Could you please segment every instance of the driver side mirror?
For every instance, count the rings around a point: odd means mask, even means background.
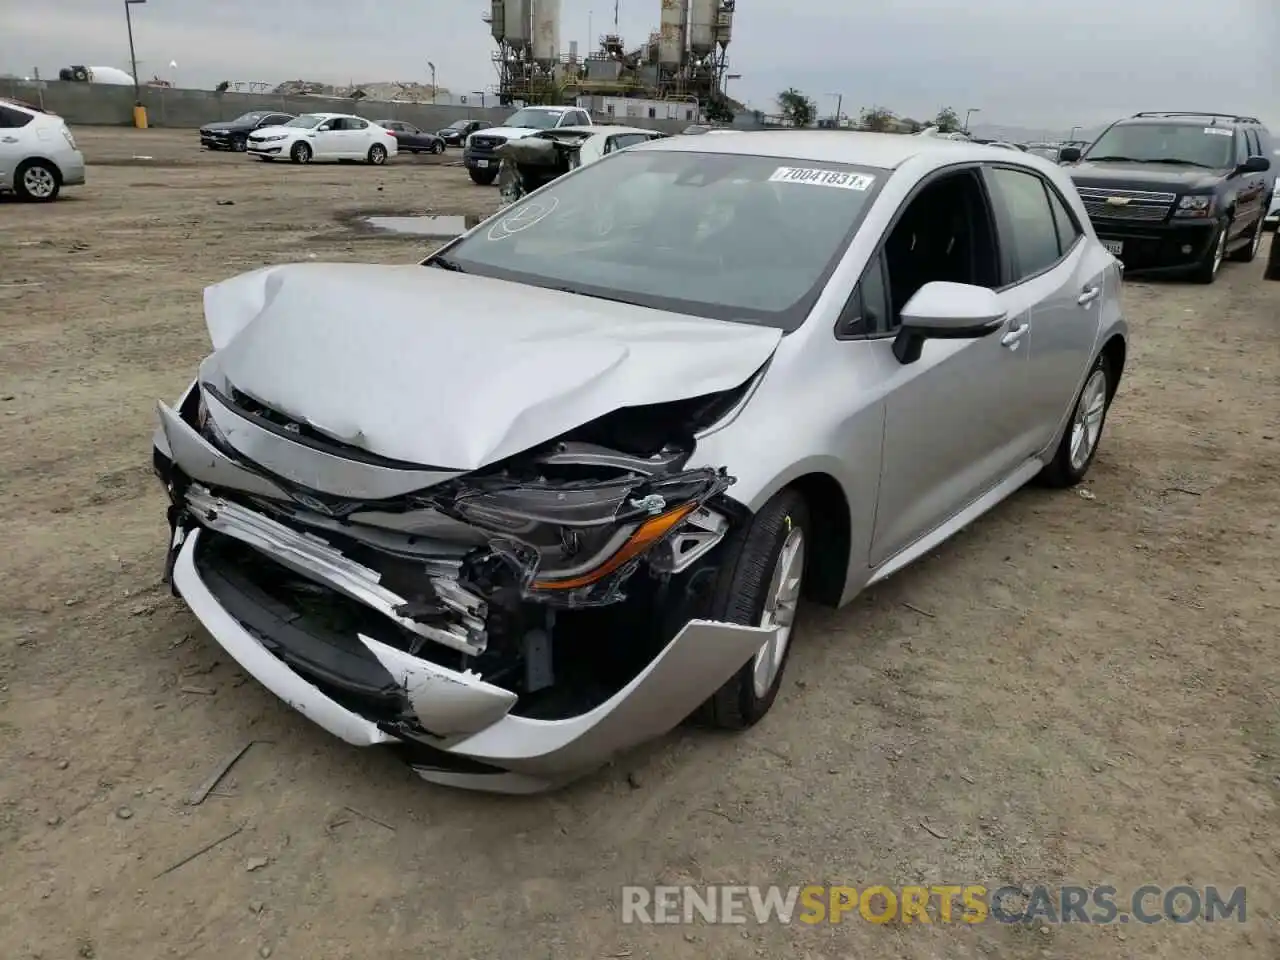
[[[1268,172],[1271,168],[1271,162],[1269,158],[1259,155],[1253,155],[1248,157],[1246,161],[1238,167],[1238,172],[1243,173],[1263,173]]]
[[[935,281],[926,284],[913,295],[902,310],[900,327],[893,343],[894,356],[904,365],[918,361],[926,339],[974,339],[986,336],[1000,328],[1006,319],[1007,313],[997,294],[987,288],[953,282]]]
[[[1063,147],[1059,154],[1059,163],[1071,163],[1079,161],[1082,155],[1082,151],[1077,147]]]
[[[316,129],[317,132],[324,132],[332,130],[331,124],[326,123],[319,125]]]

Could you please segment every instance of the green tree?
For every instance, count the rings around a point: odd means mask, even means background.
[[[907,133],[912,134],[918,133],[923,129],[924,124],[912,118],[902,118],[900,121]]]
[[[777,98],[779,108],[788,125],[795,127],[807,127],[812,126],[817,114],[817,108],[815,102],[793,87],[781,92]]]
[[[705,106],[705,116],[711,123],[732,123],[735,117],[735,113],[729,100],[722,94],[718,92],[712,94]]]
[[[864,130],[874,132],[888,132],[894,128],[896,118],[893,112],[883,107],[875,106],[862,111],[860,119],[860,127]]]
[[[932,122],[932,125],[937,126],[940,133],[951,133],[960,131],[961,127],[961,123],[955,110],[950,107],[943,107]]]

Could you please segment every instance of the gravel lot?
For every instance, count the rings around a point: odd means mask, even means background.
[[[1080,493],[1025,490],[927,559],[839,613],[808,609],[781,699],[766,721],[738,738],[684,730],[555,796],[509,799],[431,788],[384,755],[346,748],[244,677],[160,584],[165,503],[148,465],[155,400],[175,398],[206,351],[201,286],[262,264],[298,260],[412,261],[429,249],[418,239],[355,232],[344,218],[359,213],[488,214],[498,197],[441,158],[399,158],[387,167],[263,165],[241,155],[200,153],[193,132],[80,129],[91,181],[50,208],[0,201],[0,623],[0,957],[25,957],[532,958],[1109,958],[1275,957],[1280,726],[1276,640],[1279,635],[1280,284],[1263,283],[1260,263],[1227,266],[1215,286],[1129,283],[1130,363],[1089,482]],[[1248,923],[1051,928],[980,925],[623,926],[620,887],[629,883],[920,883],[1248,884]],[[231,751],[259,739],[203,805],[183,801]],[[239,833],[162,877],[160,872],[240,827]]]

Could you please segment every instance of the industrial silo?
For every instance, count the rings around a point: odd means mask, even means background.
[[[531,0],[504,0],[504,42],[514,50],[522,51],[527,49],[530,45],[532,29]]]
[[[711,53],[715,46],[717,19],[719,0],[689,0],[689,46],[694,59],[700,59]]]
[[[490,18],[491,31],[493,39],[499,43],[503,42],[505,38],[505,9],[504,0],[492,0]]]
[[[658,54],[658,64],[667,67],[679,67],[684,63],[688,28],[687,7],[689,0],[662,0],[659,29]]]
[[[535,61],[545,66],[549,66],[559,61],[561,0],[532,0],[533,11],[532,16],[532,56]]]

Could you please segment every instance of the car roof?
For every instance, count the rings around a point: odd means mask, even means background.
[[[557,128],[553,131],[542,131],[546,132],[575,132],[604,135],[623,134],[657,134],[662,132],[649,129],[617,125],[573,125]]]
[[[892,170],[917,156],[932,155],[944,162],[994,160],[1009,162],[1011,156],[1026,156],[1023,152],[962,141],[897,134],[817,130],[778,130],[774,131],[725,131],[714,142],[713,149],[702,136],[660,138],[645,145],[641,149],[690,152],[709,152],[782,158],[796,160],[837,162]]]
[[[1152,114],[1146,115],[1140,114],[1116,121],[1114,125],[1154,125],[1219,126],[1225,128],[1233,128],[1239,126],[1262,126],[1259,120],[1250,117],[1205,113],[1186,112],[1182,113]]]

